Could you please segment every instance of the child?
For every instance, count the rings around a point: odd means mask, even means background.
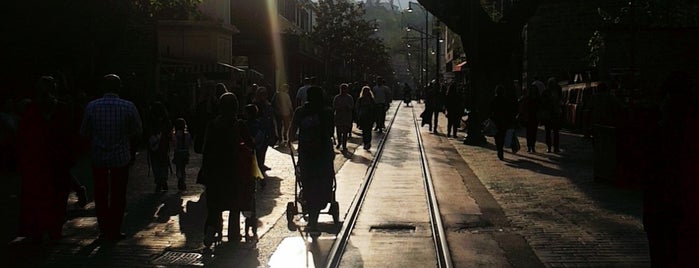
[[[265,142],[265,134],[262,129],[261,123],[258,117],[258,109],[256,105],[252,104],[249,104],[245,106],[246,121],[248,130],[253,139],[255,145],[256,157],[259,165],[261,158],[259,151],[260,152],[264,150],[262,149],[268,145]]]
[[[174,151],[172,162],[175,166],[175,173],[178,179],[178,187],[179,191],[186,191],[187,187],[186,188],[185,178],[186,174],[185,172],[185,168],[189,161],[189,149],[191,145],[191,136],[187,129],[186,121],[182,118],[177,118],[174,125],[174,130],[172,139]]]

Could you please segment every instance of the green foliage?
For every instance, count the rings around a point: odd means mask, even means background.
[[[389,55],[383,41],[375,36],[375,30],[379,21],[368,21],[364,19],[365,10],[362,6],[352,1],[342,0],[334,1],[320,1],[312,5],[317,16],[314,28],[310,35],[311,39],[320,47],[325,58],[332,65],[350,61],[358,71],[369,69],[372,73],[384,76],[392,74]]]

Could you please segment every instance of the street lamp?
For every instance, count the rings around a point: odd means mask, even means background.
[[[429,28],[429,18],[428,16],[429,14],[425,8],[417,3],[408,1],[408,7],[407,11],[410,13],[414,12],[412,6],[415,5],[419,5],[422,10],[424,14],[425,18],[425,37],[426,37],[427,37],[427,33]],[[429,54],[427,50],[429,46],[428,47],[428,43],[427,38],[426,38],[425,39],[425,47],[424,45],[425,51],[425,63],[426,69],[428,69],[429,61]],[[426,71],[425,80],[429,81],[428,75],[429,73],[430,72]],[[410,27],[408,27],[407,31],[410,31]]]

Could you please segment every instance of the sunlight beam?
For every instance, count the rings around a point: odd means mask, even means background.
[[[270,39],[272,42],[272,46],[274,55],[275,67],[275,83],[277,88],[283,84],[288,83],[285,62],[284,54],[281,37],[282,31],[281,26],[279,20],[279,15],[277,7],[277,0],[266,0],[270,29]]]

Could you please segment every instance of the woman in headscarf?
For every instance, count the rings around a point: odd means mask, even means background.
[[[323,90],[319,87],[311,86],[307,92],[307,102],[295,111],[289,131],[290,142],[296,140],[296,133],[298,129],[298,162],[303,193],[302,197],[309,215],[309,229],[314,231],[317,227],[318,217],[321,210],[331,201],[333,181],[335,175],[333,164],[335,154],[332,141],[333,131],[332,112],[324,105]]]

